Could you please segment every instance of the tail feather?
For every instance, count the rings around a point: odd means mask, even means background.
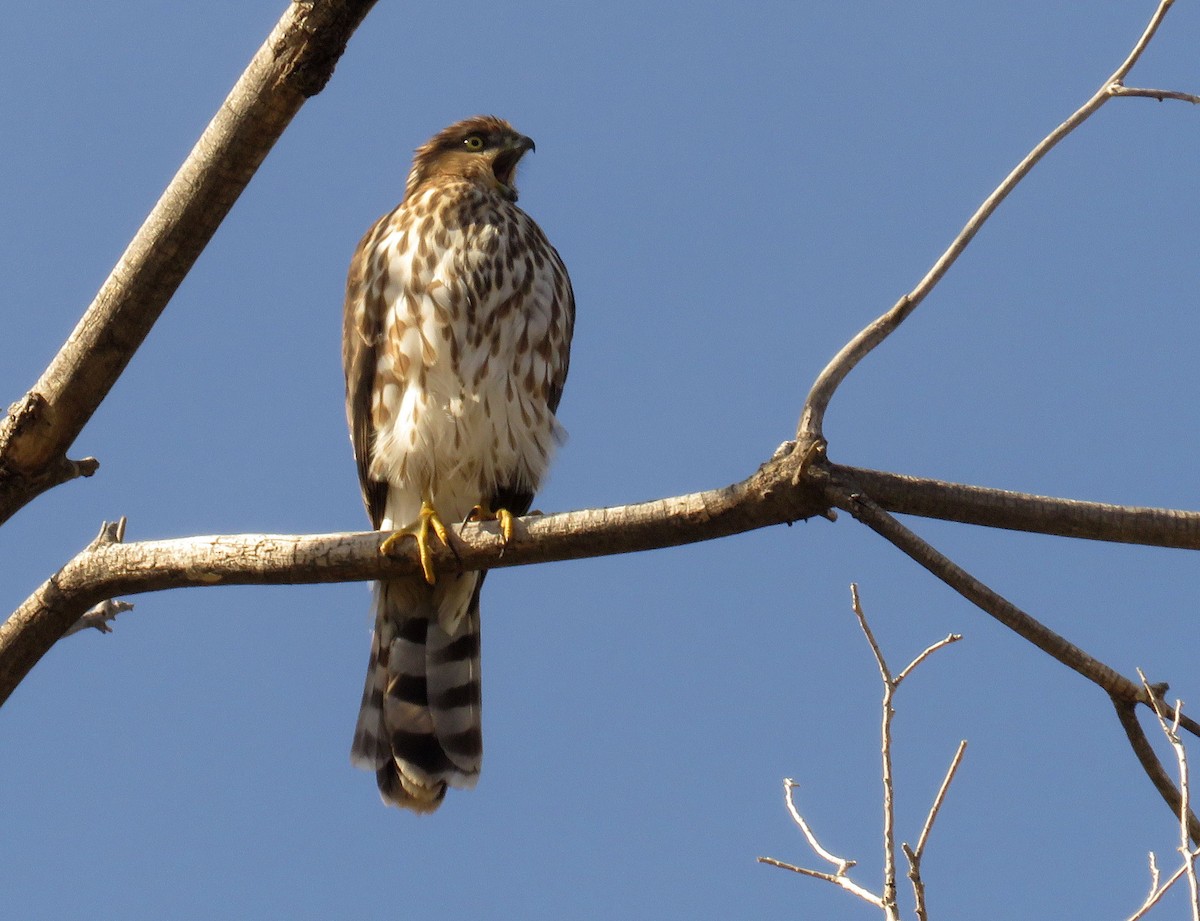
[[[378,584],[375,595],[376,624],[365,690],[350,756],[355,765],[375,771],[383,801],[422,813],[437,809],[448,786],[469,787],[476,783],[481,761],[479,654],[479,587],[483,578],[466,572],[430,586],[418,579],[396,580]]]

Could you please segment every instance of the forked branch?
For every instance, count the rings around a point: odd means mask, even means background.
[[[857,584],[851,584],[852,610],[872,652],[883,683],[881,735],[883,810],[882,828],[884,865],[883,893],[876,894],[849,878],[848,871],[856,865],[855,861],[835,856],[821,844],[794,802],[793,791],[798,785],[790,778],[784,780],[785,800],[789,812],[814,852],[835,868],[833,873],[804,868],[771,858],[759,857],[758,861],[832,883],[882,910],[887,921],[899,921],[896,881],[896,843],[894,829],[895,807],[895,787],[892,756],[893,746],[892,721],[894,714],[893,699],[903,680],[935,652],[961,639],[960,635],[952,634],[928,647],[918,655],[897,675],[893,673],[862,609]],[[925,921],[925,888],[920,876],[920,858],[939,810],[965,750],[964,741],[958,751],[927,816],[916,851],[903,844],[910,863],[909,878],[913,881],[917,914]]]
[[[1185,98],[1189,101],[1196,101],[1187,95],[1164,92],[1123,91],[1122,82],[1146,49],[1174,0],[1161,0],[1144,31],[1127,57],[1091,97],[1062,123],[1034,147],[983,202],[944,252],[914,288],[898,300],[894,306],[855,336],[834,358],[819,375],[806,400],[798,426],[796,440],[802,445],[823,441],[823,420],[828,405],[838,386],[861,360],[888,337],[913,312],[935,287],[1002,202],[1042,158],[1115,95],[1152,95],[1156,98]]]

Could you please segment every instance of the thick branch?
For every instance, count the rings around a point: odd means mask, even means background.
[[[891,512],[1041,534],[1184,549],[1200,549],[1200,512],[1169,509],[1112,505],[1014,492],[831,464],[828,469],[835,479],[853,483],[881,507]]]
[[[1163,799],[1177,816],[1182,812],[1183,801],[1179,790],[1157,757],[1140,724],[1134,702],[1113,697],[1112,701],[1119,721],[1140,764]],[[1200,821],[1190,809],[1186,815],[1189,836],[1194,843],[1200,846]]]
[[[172,588],[240,584],[285,584],[367,580],[420,572],[419,563],[411,549],[404,558],[386,558],[379,555],[379,532],[310,536],[264,535],[213,536],[126,544],[99,539],[50,578],[0,627],[0,705],[39,659],[96,603],[118,596]],[[787,460],[767,464],[747,480],[726,488],[640,504],[522,519],[512,540],[504,546],[494,523],[463,525],[456,546],[457,556],[444,548],[435,547],[435,565],[439,571],[491,568],[622,553],[698,542],[819,515],[825,507],[818,492],[784,487],[792,475]]]
[[[249,65],[126,250],[65,344],[30,392],[0,424],[0,524],[42,492],[76,475],[89,475],[97,464],[92,458],[72,466],[65,453],[123,371],[183,279],[265,157],[306,99],[322,90],[352,33],[376,0],[309,0],[293,2]]]
[[[1102,688],[1114,698],[1150,703],[1139,685],[1088,654],[1017,607],[932,547],[882,509],[866,495],[851,487],[835,486],[831,491],[837,506],[847,511],[981,609],[1031,643]]]

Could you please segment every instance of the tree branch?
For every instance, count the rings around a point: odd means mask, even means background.
[[[30,669],[93,605],[116,596],[174,588],[240,584],[286,584],[370,580],[420,572],[420,562],[406,544],[404,557],[382,557],[378,551],[383,535],[375,532],[306,536],[257,534],[201,537],[123,544],[115,533],[103,531],[101,536],[37,589],[0,628],[0,705],[4,702]],[[766,464],[746,481],[720,489],[632,505],[520,519],[512,541],[504,545],[494,522],[465,524],[457,531],[456,554],[439,546],[434,551],[437,571],[474,570],[639,551],[703,541],[820,515],[827,507],[818,491],[787,486],[791,475],[787,458]]]
[[[92,457],[74,463],[65,459],[67,450],[99,406],[250,179],[305,100],[323,89],[350,36],[376,0],[297,0],[291,4],[226,99],[112,271],[72,334],[29,393],[0,422],[0,524],[41,493],[75,476],[91,474],[99,464]]]
[[[990,527],[1068,537],[1195,550],[1200,548],[1200,512],[1170,509],[1124,506],[1067,499],[947,482],[861,468],[829,464],[829,475],[843,482],[851,482],[886,511]]]
[[[1149,704],[1144,691],[1139,685],[1088,654],[1023,611],[981,582],[931,546],[874,503],[870,497],[850,487],[833,489],[834,504],[851,514],[981,609],[1034,645],[1105,690],[1110,696]]]
[[[1160,795],[1176,816],[1185,816],[1189,835],[1193,843],[1200,845],[1200,821],[1189,808],[1185,813],[1182,796],[1154,751],[1139,722],[1135,702],[1112,697],[1111,699],[1121,726],[1139,763]]]
[[[797,441],[803,444],[823,441],[823,419],[829,403],[838,386],[861,360],[888,337],[916,308],[935,287],[1006,197],[1046,154],[1115,95],[1122,95],[1119,86],[1152,39],[1174,0],[1161,0],[1146,28],[1125,60],[1089,99],[1065,121],[1036,145],[984,201],[920,282],[888,311],[856,335],[834,358],[819,375],[807,397],[797,430]]]

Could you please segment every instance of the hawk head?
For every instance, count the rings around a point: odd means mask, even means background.
[[[525,152],[536,149],[533,140],[517,132],[508,122],[493,116],[476,116],[447,127],[415,151],[413,166],[406,184],[406,199],[427,183],[451,179],[465,179],[497,192],[509,201],[516,201],[518,195],[514,180],[517,164]]]

